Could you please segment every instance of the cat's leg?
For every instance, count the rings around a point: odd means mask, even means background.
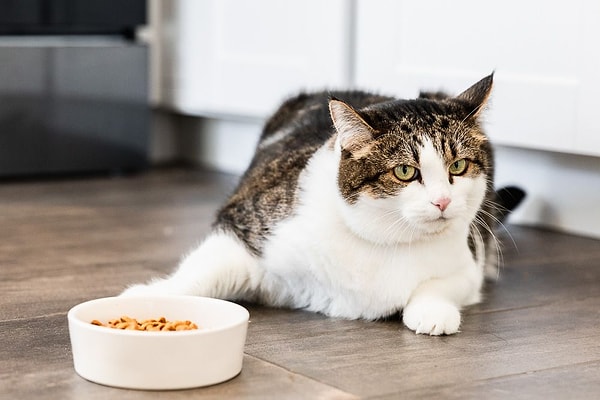
[[[258,286],[261,279],[261,275],[257,260],[234,235],[226,232],[214,232],[197,248],[187,255],[179,265],[175,272],[166,278],[155,279],[147,284],[132,285],[121,294],[127,296],[154,295],[193,295],[229,299],[244,299],[251,296]]]
[[[406,326],[418,334],[438,335],[458,333],[461,321],[460,307],[480,302],[480,290],[482,285],[483,277],[482,271],[474,266],[460,274],[455,275],[451,277],[431,279],[424,282],[416,288],[403,311],[403,321]]]

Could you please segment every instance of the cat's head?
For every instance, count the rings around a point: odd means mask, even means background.
[[[344,218],[352,230],[366,239],[381,243],[409,242],[421,238],[440,234],[454,228],[466,229],[474,219],[491,185],[493,174],[493,164],[491,147],[481,127],[479,120],[492,88],[493,75],[489,75],[456,97],[419,98],[412,100],[398,100],[381,103],[355,110],[349,105],[336,99],[330,100],[330,112],[337,133],[335,145],[339,159],[338,184]]]

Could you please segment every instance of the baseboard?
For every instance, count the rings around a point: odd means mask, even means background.
[[[566,232],[600,239],[600,158],[506,147],[497,147],[496,152],[496,182],[498,186],[515,184],[527,191],[527,198],[508,220],[513,223],[551,228]]]

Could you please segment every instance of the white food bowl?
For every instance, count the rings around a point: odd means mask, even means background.
[[[216,299],[191,296],[162,296],[158,297],[112,297],[93,300],[75,306],[68,313],[68,322],[75,370],[81,377],[97,383],[122,388],[156,390],[181,389],[205,386],[219,383],[234,377],[241,371],[249,314],[245,308],[233,303]],[[123,330],[93,325],[90,321],[97,320],[105,323],[122,316],[127,316],[140,320],[164,318],[171,321],[189,320],[197,324],[199,329],[186,331],[162,332]]]

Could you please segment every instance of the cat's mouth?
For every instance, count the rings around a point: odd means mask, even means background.
[[[444,213],[441,213],[435,216],[432,216],[426,220],[427,221],[425,222],[442,224],[446,223],[452,219],[453,218]]]
[[[442,214],[436,218],[429,219],[424,221],[423,226],[423,231],[428,234],[433,235],[439,234],[444,232],[450,227],[451,223],[451,218],[448,217]]]

